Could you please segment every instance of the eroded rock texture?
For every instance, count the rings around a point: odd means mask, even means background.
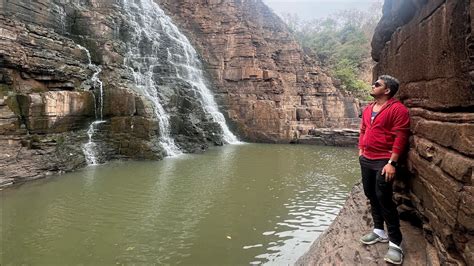
[[[136,74],[145,72],[140,63],[154,60],[150,76],[157,88],[157,95],[163,101],[162,106],[169,114],[170,134],[183,152],[197,152],[206,149],[209,143],[222,144],[222,130],[208,115],[191,83],[176,79],[177,67],[167,62],[173,49],[166,50],[176,40],[162,33],[168,29],[159,23],[149,24],[141,17],[144,13],[141,8],[151,4],[145,1],[89,0],[0,0],[0,148],[4,149],[1,160],[0,177],[6,179],[5,183],[41,177],[50,172],[68,171],[86,164],[81,149],[88,140],[87,130],[92,121],[100,119],[106,121],[96,125],[93,140],[97,145],[100,161],[123,158],[160,159],[164,153],[159,141],[162,115],[158,115],[156,107],[136,84]],[[358,104],[352,97],[343,95],[333,86],[332,81],[315,63],[306,58],[280,19],[259,1],[181,1],[158,1],[179,23],[197,46],[208,74],[208,82],[215,85],[212,90],[217,93],[221,109],[232,122],[234,131],[249,141],[285,142],[296,141],[315,128],[337,128],[357,126]],[[150,28],[161,30],[158,43],[150,33]],[[103,83],[103,106],[98,82],[94,76]],[[149,59],[149,53],[161,51],[156,58]],[[170,57],[181,59],[185,52]]]
[[[474,190],[473,186],[474,150],[474,75],[472,17],[474,13],[474,0],[435,0],[431,1],[399,0],[385,0],[383,16],[377,27],[372,44],[372,56],[378,62],[374,70],[374,78],[382,74],[392,75],[400,79],[401,87],[398,96],[410,110],[412,133],[406,171],[399,174],[400,180],[396,182],[394,199],[398,202],[401,218],[409,220],[420,227],[425,240],[411,237],[419,233],[402,225],[403,245],[408,255],[404,264],[411,265],[474,265]],[[356,243],[363,231],[372,229],[368,226],[371,219],[358,188],[356,188],[335,222],[299,262],[306,265],[339,264],[353,264],[370,265],[385,264],[380,260],[384,253],[365,248]]]
[[[308,135],[311,129],[318,128],[358,127],[359,104],[351,97],[345,96],[335,88],[330,77],[313,61],[306,57],[282,21],[266,6],[259,0],[216,0],[212,1],[202,0],[157,0],[188,34],[206,62],[208,71],[216,87],[217,94],[235,128],[246,139],[255,141],[276,142],[296,141],[302,136]]]
[[[398,1],[386,0],[384,7],[384,15],[377,29],[373,43],[373,56],[378,62],[374,74],[388,73],[399,78],[402,83],[399,98],[410,108],[412,137],[408,163],[412,178],[407,181],[411,199],[417,211],[421,214],[426,237],[437,247],[441,263],[474,263],[474,191],[473,187],[474,147],[474,87],[473,37],[471,19],[474,12],[474,1],[465,0],[431,1]]]
[[[159,141],[160,136],[159,121],[153,104],[135,86],[136,81],[125,61],[127,52],[131,50],[130,44],[136,41],[144,56],[151,47],[146,43],[148,35],[137,33],[138,29],[131,24],[129,16],[137,9],[124,10],[124,2],[111,0],[95,1],[69,0],[65,1],[49,0],[15,1],[0,0],[0,146],[3,151],[1,157],[0,178],[4,184],[43,177],[50,173],[72,170],[85,164],[82,147],[88,140],[87,130],[92,121],[102,119],[107,122],[97,125],[94,136],[100,161],[125,158],[146,159],[161,159],[164,153]],[[169,83],[167,92],[171,98],[163,108],[171,113],[172,131],[177,143],[184,152],[194,152],[204,150],[210,142],[220,143],[220,128],[209,119],[199,101],[189,90],[189,84]],[[103,84],[103,97],[99,91],[99,82],[93,80],[94,74]],[[161,72],[174,68],[164,60]],[[102,96],[104,105],[99,107]],[[134,39],[138,34],[142,39]]]

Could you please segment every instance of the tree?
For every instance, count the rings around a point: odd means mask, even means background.
[[[333,76],[341,81],[341,88],[348,91],[354,92],[357,97],[364,98],[368,97],[367,81],[360,80],[362,76],[369,76],[366,71],[370,71],[370,67],[367,67],[367,62],[371,62],[370,51],[371,48],[370,43],[376,26],[381,17],[382,3],[379,1],[372,6],[370,11],[352,10],[346,10],[340,11],[325,18],[308,21],[301,20],[296,14],[287,14],[282,16],[284,20],[292,31],[297,39],[304,48],[309,48],[317,58],[324,66],[328,67]]]

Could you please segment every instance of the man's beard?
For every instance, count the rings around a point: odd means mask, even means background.
[[[373,96],[371,97],[376,98],[376,94],[373,92],[368,93],[371,95],[369,96]]]

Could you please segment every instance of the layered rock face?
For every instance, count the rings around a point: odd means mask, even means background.
[[[154,16],[144,17],[144,11],[152,5],[150,1],[114,1],[48,0],[18,1],[0,0],[0,84],[1,88],[0,115],[1,148],[6,151],[2,156],[2,182],[7,183],[42,177],[50,172],[69,171],[85,164],[84,144],[93,142],[96,155],[102,161],[120,158],[158,159],[164,156],[162,131],[165,126],[180,149],[186,152],[196,152],[206,148],[208,142],[222,143],[222,130],[209,114],[199,98],[203,94],[196,91],[194,81],[176,77],[183,76],[180,58],[190,51],[182,51],[173,44],[179,36],[168,35],[172,27],[152,21]],[[331,127],[347,125],[347,116],[356,117],[357,105],[351,97],[344,98],[331,84],[330,79],[315,66],[315,62],[305,62],[302,54],[279,20],[260,2],[236,3],[231,1],[215,3],[201,2],[195,8],[217,12],[219,19],[205,17],[213,13],[183,12],[175,8],[178,19],[187,17],[200,27],[189,28],[189,34],[195,36],[219,92],[226,96],[221,98],[235,127],[250,140],[289,142],[315,127]],[[168,7],[194,7],[195,1],[162,3]],[[155,87],[155,92],[144,89],[150,83]],[[252,26],[262,14],[265,19]],[[105,121],[91,126],[96,119]],[[162,100],[159,106],[153,98]],[[213,39],[209,37],[218,29]]]
[[[437,249],[441,264],[456,263],[474,264],[474,189],[473,185],[474,149],[474,78],[474,47],[472,27],[474,11],[474,1],[464,0],[402,1],[386,0],[384,6],[384,15],[377,28],[373,41],[373,58],[378,62],[374,72],[374,76],[386,73],[399,78],[402,84],[398,96],[410,110],[412,138],[408,161],[411,178],[405,182],[405,190],[422,219],[425,236]],[[400,208],[408,206],[406,194],[396,197],[406,204]]]
[[[222,144],[222,131],[218,124],[212,120],[189,83],[175,79],[177,68],[167,61],[169,49],[176,49],[165,35],[152,36],[133,23],[132,17],[142,21],[139,4],[109,0],[101,1],[62,1],[50,0],[16,1],[0,0],[0,146],[2,150],[0,178],[4,184],[43,177],[49,173],[72,170],[85,164],[84,144],[93,140],[99,162],[120,158],[159,159],[164,155],[160,126],[163,120],[150,96],[143,91],[144,83],[156,85],[155,98],[164,99],[162,108],[169,113],[170,131],[180,149],[185,152],[203,151],[210,143]],[[89,125],[96,120],[106,121],[95,126],[92,140],[88,140]],[[152,53],[157,51],[159,65],[147,64]],[[152,39],[162,38],[163,46],[157,47]],[[136,80],[149,73],[151,77],[147,80]]]
[[[9,177],[7,181],[38,178],[49,172],[68,171],[84,165],[84,143],[95,149],[95,156],[100,162],[120,158],[160,159],[165,153],[167,140],[173,138],[177,147],[186,153],[204,150],[210,143],[221,144],[226,131],[211,117],[209,108],[203,105],[203,92],[198,90],[206,81],[197,81],[195,74],[199,74],[200,63],[189,65],[195,59],[191,48],[176,32],[174,25],[166,24],[161,10],[155,8],[150,0],[130,1],[39,0],[25,1],[0,0],[0,121],[1,147],[7,152],[2,155],[2,177]],[[315,128],[339,128],[357,125],[358,104],[352,97],[343,95],[333,86],[330,78],[313,62],[306,58],[281,21],[260,1],[184,1],[156,1],[180,22],[199,49],[208,73],[208,83],[213,83],[225,115],[232,121],[233,129],[246,139],[252,141],[285,142],[295,141]]]
[[[178,1],[166,0],[158,0],[161,6],[173,17],[192,40],[206,63],[206,67],[216,87],[216,94],[236,130],[247,140],[270,142],[281,142],[298,141],[302,136],[309,137],[313,128],[329,128],[358,127],[359,104],[351,97],[345,96],[335,88],[330,77],[313,61],[306,57],[282,21],[266,6],[259,0],[217,0],[213,1],[201,0],[182,0]]]

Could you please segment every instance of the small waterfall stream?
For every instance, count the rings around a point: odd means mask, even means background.
[[[90,52],[89,53],[88,49],[80,45],[77,46],[86,52],[88,60],[88,67],[95,72],[90,79],[91,86],[95,88],[97,86],[99,90],[99,98],[94,93],[95,107],[95,116],[96,120],[90,124],[89,128],[87,132],[89,138],[87,143],[85,143],[82,147],[83,152],[85,156],[86,161],[88,165],[96,165],[99,163],[98,156],[98,145],[94,142],[93,138],[96,131],[98,125],[105,122],[103,119],[103,84],[99,77],[102,70],[99,66],[92,64]]]
[[[170,133],[170,116],[165,107],[166,103],[171,97],[170,86],[166,83],[175,83],[184,84],[194,91],[200,104],[211,120],[219,124],[223,132],[223,139],[225,143],[238,143],[238,139],[231,132],[227,126],[223,114],[219,112],[218,107],[211,92],[206,85],[199,59],[195,50],[189,41],[178,29],[171,20],[153,0],[124,0],[124,10],[128,17],[128,22],[134,30],[128,32],[131,38],[129,49],[125,59],[126,66],[132,71],[135,81],[136,88],[154,104],[155,113],[159,120],[160,134],[160,142],[169,157],[181,153]]]

